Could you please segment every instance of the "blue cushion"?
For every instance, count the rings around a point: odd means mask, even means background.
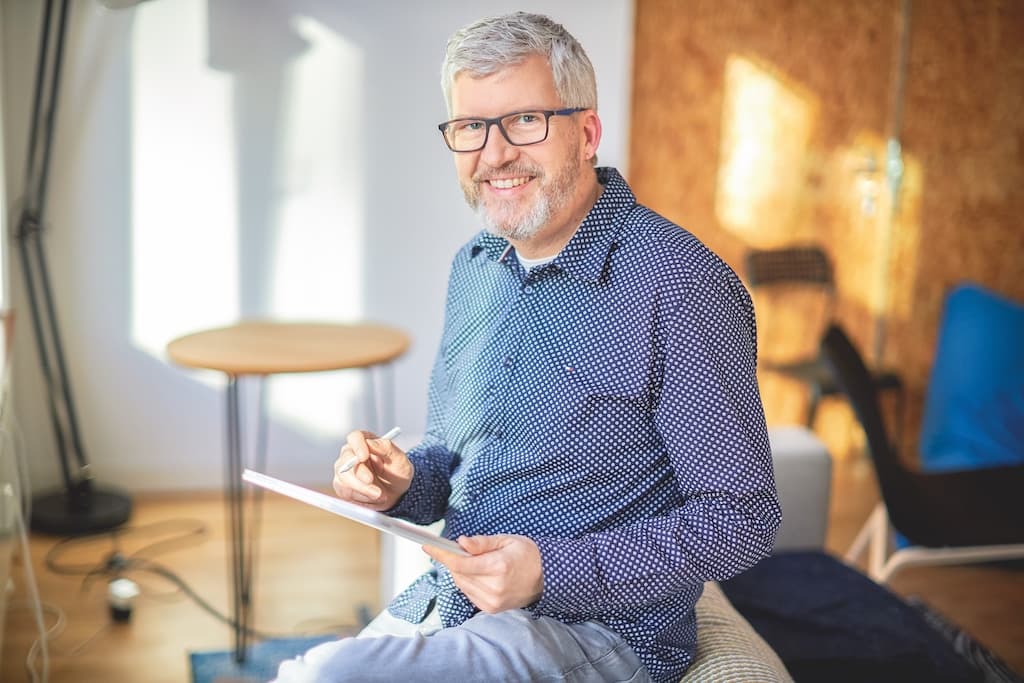
[[[954,288],[947,296],[939,331],[935,358],[926,394],[920,441],[921,468],[927,471],[941,471],[1024,464],[1024,306],[975,284],[965,283]]]

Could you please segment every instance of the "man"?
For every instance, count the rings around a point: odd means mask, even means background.
[[[427,436],[407,453],[367,432],[351,433],[337,463],[359,462],[332,482],[339,497],[419,523],[445,522],[444,535],[458,541],[469,557],[425,545],[435,567],[395,599],[363,638],[328,643],[281,667],[281,680],[569,680],[676,681],[693,660],[697,635],[694,608],[705,581],[725,579],[769,554],[780,519],[764,419],[755,377],[756,344],[752,303],[736,275],[692,235],[638,204],[616,170],[594,167],[601,131],[593,69],[581,46],[563,28],[545,17],[521,13],[479,21],[459,31],[449,41],[441,77],[451,119],[440,126],[467,200],[487,227],[453,259],[444,331],[431,381]]]

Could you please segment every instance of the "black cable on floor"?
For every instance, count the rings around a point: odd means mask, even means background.
[[[206,612],[232,628],[238,628],[237,621],[220,611],[200,595],[182,578],[166,567],[151,560],[146,556],[195,544],[206,535],[206,525],[196,520],[169,520],[139,527],[122,528],[90,535],[63,539],[50,548],[43,561],[48,570],[61,575],[83,575],[83,591],[97,578],[104,577],[112,580],[137,572],[147,573],[169,582]],[[61,557],[72,550],[108,536],[114,548],[99,563],[60,563]],[[184,525],[185,529],[178,536],[144,545],[129,555],[120,550],[121,540],[125,537],[145,532]],[[318,635],[311,633],[273,633],[245,626],[241,629],[248,635],[259,639],[286,638],[301,635]]]

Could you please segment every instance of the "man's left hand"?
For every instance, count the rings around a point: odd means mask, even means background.
[[[459,537],[458,544],[472,556],[467,557],[455,554],[433,546],[423,546],[423,550],[431,557],[448,568],[457,586],[481,611],[494,614],[505,610],[525,607],[540,598],[543,590],[543,577],[540,551],[535,543],[527,537],[515,535],[489,535],[483,536]]]

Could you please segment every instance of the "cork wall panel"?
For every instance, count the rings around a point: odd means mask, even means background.
[[[812,0],[637,0],[630,168],[630,180],[640,200],[695,233],[743,275],[743,256],[747,248],[806,242],[822,243],[833,259],[837,284],[836,315],[871,362],[900,368],[907,386],[907,409],[898,417],[913,449],[945,291],[959,280],[972,280],[1024,302],[1024,23],[1024,0],[980,2],[934,0],[909,3],[909,22],[899,0],[823,3]],[[761,377],[770,423],[801,420],[803,388]],[[803,320],[758,302],[759,326],[782,320],[790,331],[761,346],[762,357],[792,351],[783,347],[813,339],[816,331],[800,328]],[[902,174],[887,175],[887,141],[896,132],[901,143]],[[907,27],[907,60],[901,98],[896,95],[901,27]]]

